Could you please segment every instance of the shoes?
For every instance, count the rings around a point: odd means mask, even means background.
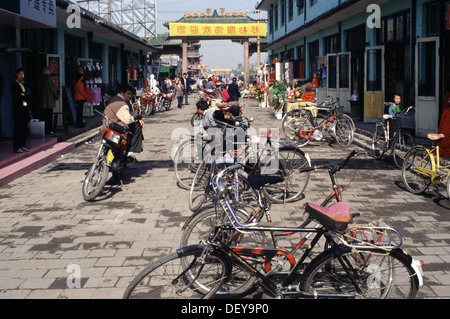
[[[127,157],[127,161],[130,163],[138,163],[137,159],[136,158],[133,154],[129,154]]]
[[[27,147],[24,147],[14,150],[15,153],[19,153],[28,152],[30,151]]]

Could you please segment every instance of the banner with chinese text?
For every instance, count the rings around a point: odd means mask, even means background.
[[[265,37],[266,35],[266,23],[252,23],[232,24],[186,23],[169,23],[170,36],[175,36],[218,37],[258,37],[256,36]]]

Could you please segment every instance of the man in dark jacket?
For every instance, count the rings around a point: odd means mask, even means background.
[[[230,97],[229,99],[230,103],[232,101],[238,101],[241,95],[239,89],[238,84],[235,82],[237,81],[236,78],[232,78],[232,83],[228,85],[228,92]]]

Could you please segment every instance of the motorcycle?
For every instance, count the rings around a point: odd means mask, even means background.
[[[198,94],[198,99],[200,100],[204,100],[210,103],[212,99],[220,99],[221,96],[218,90],[204,89],[202,89]]]
[[[102,136],[101,144],[94,161],[87,172],[83,183],[82,190],[83,199],[86,201],[92,201],[99,195],[106,183],[109,172],[111,171],[113,175],[121,180],[121,176],[128,162],[127,153],[127,141],[124,135],[127,132],[131,134],[127,126],[121,126],[116,123],[108,123],[108,118],[103,114],[95,110],[105,118],[106,122],[106,128],[101,128],[100,132]]]

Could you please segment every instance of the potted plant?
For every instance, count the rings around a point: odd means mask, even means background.
[[[276,114],[279,113],[282,115],[282,110],[280,111],[281,107],[281,103],[280,102],[285,99],[286,95],[286,91],[287,87],[284,81],[276,81],[276,80],[272,82],[271,90],[271,94],[273,98],[274,103],[273,106],[275,110],[275,115],[278,119],[279,115]]]

